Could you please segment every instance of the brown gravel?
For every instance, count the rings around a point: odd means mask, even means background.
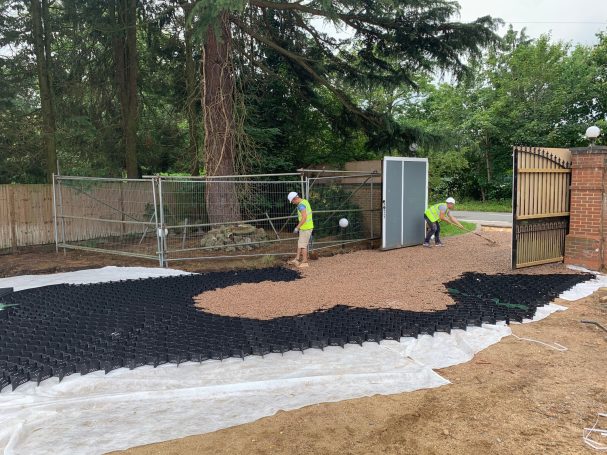
[[[524,269],[514,272],[510,269],[511,234],[504,232],[484,232],[486,236],[498,242],[497,246],[492,246],[482,239],[471,234],[446,239],[444,248],[424,248],[420,246],[389,251],[365,250],[343,255],[337,255],[310,262],[310,267],[302,270],[302,279],[291,282],[243,284],[205,293],[195,298],[197,307],[217,314],[265,319],[306,313],[320,309],[326,309],[340,304],[370,308],[395,308],[419,311],[441,310],[454,301],[445,293],[445,282],[456,278],[466,271],[489,273],[574,273],[560,264]]]

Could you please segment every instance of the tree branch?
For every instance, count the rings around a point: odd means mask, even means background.
[[[366,114],[357,107],[348,99],[346,95],[336,88],[332,86],[328,80],[321,76],[307,63],[303,57],[286,49],[269,39],[257,33],[237,18],[232,15],[231,21],[242,30],[260,42],[266,45],[296,63],[306,71],[314,80],[334,94],[341,103],[348,111],[364,118],[368,121],[374,124],[379,124],[376,120]]]
[[[345,13],[335,12],[334,16],[329,12],[309,7],[298,2],[294,3],[277,3],[265,0],[250,0],[250,4],[262,8],[280,10],[293,10],[327,18],[328,19],[333,19],[336,17],[345,22],[348,20],[360,21],[388,29],[397,27],[397,22],[393,20],[378,20],[377,16],[364,15],[353,13]]]

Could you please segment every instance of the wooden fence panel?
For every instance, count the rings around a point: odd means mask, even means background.
[[[1,185],[0,188],[0,249],[5,249],[13,246],[12,225],[10,214],[11,210],[9,208],[10,204],[9,200],[10,200],[8,185]]]
[[[0,185],[0,249],[12,248],[14,249],[20,246],[43,244],[54,242],[53,218],[52,213],[52,185],[39,184],[37,185]]]
[[[73,218],[65,218],[65,242],[75,242],[100,238],[143,233],[146,227],[142,224],[129,224],[128,221],[150,222],[150,214],[153,210],[153,199],[150,185],[113,183],[101,185],[97,188],[89,188],[84,192],[78,188],[71,188],[63,185],[61,189],[62,202],[65,215]],[[20,184],[18,185],[0,185],[0,249],[14,249],[25,246],[55,243],[53,212],[53,189],[51,184]],[[59,226],[59,240],[62,241],[63,229]]]

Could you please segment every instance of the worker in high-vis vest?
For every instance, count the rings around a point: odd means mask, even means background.
[[[427,225],[426,236],[423,245],[425,247],[430,247],[430,241],[432,236],[434,235],[435,245],[440,247],[444,246],[440,239],[440,222],[444,221],[450,224],[453,224],[463,229],[465,229],[457,219],[449,212],[454,209],[455,203],[455,199],[451,197],[448,197],[445,202],[436,204],[428,207],[424,214],[424,218]]]
[[[289,202],[297,206],[298,223],[293,232],[299,235],[298,239],[297,252],[295,259],[289,261],[289,263],[301,268],[302,267],[308,267],[308,247],[312,234],[314,226],[311,206],[307,200],[302,198],[295,192],[290,192],[287,197]]]

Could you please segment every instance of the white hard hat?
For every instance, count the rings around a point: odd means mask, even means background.
[[[292,202],[293,199],[298,196],[297,192],[290,192],[287,197],[288,201],[291,202]]]
[[[453,197],[449,197],[446,199],[446,203],[448,203],[455,204],[456,202],[454,198]]]

